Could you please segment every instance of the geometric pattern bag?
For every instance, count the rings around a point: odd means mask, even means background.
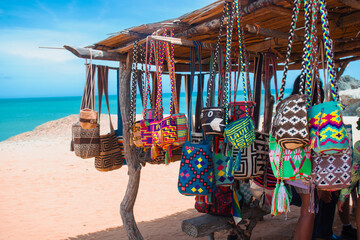
[[[188,115],[188,120],[189,132],[187,141],[183,144],[182,153],[180,167],[179,172],[178,185],[178,189],[180,193],[184,195],[201,196],[205,196],[211,193],[213,188],[214,180],[213,167],[211,159],[212,157],[212,153],[210,144],[206,141],[197,144],[191,143],[192,114],[192,102],[190,97],[188,104],[187,103],[188,107],[187,111]],[[191,57],[192,68],[189,86],[187,86],[189,96],[192,96],[192,92],[194,79],[194,49],[197,53],[198,47],[192,47],[190,48],[192,59]]]
[[[334,101],[331,101],[312,106],[309,112],[310,132],[311,142],[311,146],[313,146],[313,150],[318,153],[331,154],[341,152],[349,146],[349,138],[342,119],[341,109],[338,103]]]
[[[100,148],[99,141],[100,127],[97,121],[84,123],[77,122],[72,125],[72,133],[71,150],[74,151],[76,156],[86,159],[87,158],[91,158],[99,155]],[[95,94],[94,91],[95,87],[95,83],[93,77],[95,73],[96,69],[92,64],[86,66],[87,68],[87,77],[82,98],[81,105],[81,111],[86,108],[89,109],[94,109]],[[87,125],[87,129],[83,128],[84,124]],[[96,111],[91,110],[93,114]],[[80,119],[81,121],[81,114]]]
[[[270,135],[269,145],[270,151],[269,156],[270,154],[270,161],[271,165],[274,175],[277,179],[288,180],[298,180],[308,178],[311,174],[311,160],[310,155],[311,157],[310,149],[309,145],[292,150],[286,149],[281,148],[281,146],[277,144],[276,140]]]
[[[186,115],[181,113],[177,113],[172,115],[172,118],[175,119],[176,124],[177,138],[176,142],[173,143],[173,145],[178,146],[180,146],[184,144],[187,138],[187,132],[188,132],[186,123],[187,121]]]
[[[293,150],[304,146],[309,143],[309,134],[307,112],[307,104],[308,96],[304,94],[305,78],[303,74],[305,71],[306,64],[302,64],[302,69],[301,73],[299,94],[295,94],[285,99],[283,99],[289,62],[294,34],[299,12],[299,5],[301,1],[297,0],[294,5],[291,23],[291,27],[289,33],[289,38],[286,55],[286,59],[278,99],[278,103],[276,107],[276,113],[273,120],[272,125],[271,135],[275,137],[277,143],[283,148]],[[307,38],[308,33],[304,34]]]
[[[234,121],[243,117],[246,116],[246,112],[245,103],[244,101],[239,101],[235,102],[235,101],[229,103],[230,115],[231,121]],[[249,111],[249,114],[252,118],[254,121],[253,110],[255,106],[255,102],[252,101],[248,101],[246,104]]]
[[[275,135],[276,140],[279,145],[283,148],[290,149],[295,149],[308,144],[309,140],[309,136],[307,114],[307,95],[295,94],[279,102],[276,108],[277,113],[274,118],[273,124],[273,128]]]
[[[320,154],[313,151],[312,154],[313,164],[313,168],[312,172],[316,187],[322,190],[337,190],[346,188],[350,186],[351,182],[351,170],[352,154],[353,150],[352,145],[352,138],[351,125],[346,125],[346,129],[349,136],[350,143],[346,149],[339,153],[329,155],[327,154]]]
[[[183,146],[182,153],[180,168],[179,172],[178,189],[181,194],[186,195],[191,195],[195,196],[208,195],[212,190],[214,178],[213,173],[213,168],[211,158],[212,155],[210,145],[207,141],[201,144],[191,144],[190,142],[186,142]]]
[[[246,148],[240,149],[241,150],[235,149],[233,151],[233,156],[236,156],[240,152],[241,156],[240,168],[234,172],[234,178],[239,180],[240,179],[244,179],[248,178],[257,177],[263,175],[267,165],[267,159],[269,158],[268,145],[269,139],[269,135],[256,130],[255,133],[256,138],[255,142]]]
[[[211,195],[211,204],[206,201],[207,196],[203,197],[204,196],[196,196],[195,208],[198,212],[202,213],[206,213],[214,215],[224,216],[228,216],[228,217],[232,216],[232,201],[233,203],[232,194],[232,189],[228,187],[220,186],[215,186]]]
[[[219,58],[218,66],[219,72],[219,79],[220,77],[220,70],[222,62],[222,51],[220,43],[220,39],[223,26],[224,13],[221,18],[219,33],[216,46],[214,55],[212,51],[211,58],[211,62],[210,77],[208,83],[207,92],[206,107],[203,108],[201,112],[200,119],[202,128],[205,134],[210,135],[219,135],[223,134],[225,126],[225,119],[227,115],[224,106],[224,96],[221,100],[221,93],[225,88],[220,89],[218,93],[219,97],[218,98],[218,102],[219,106],[214,106],[213,101],[215,94],[214,88],[215,82],[216,63]],[[224,8],[225,11],[225,5]]]
[[[118,143],[116,135],[113,126],[110,113],[108,95],[108,67],[104,66],[98,66],[98,71],[99,75],[98,77],[99,85],[98,83],[99,95],[99,115],[101,112],[101,105],[102,93],[105,93],[106,104],[108,109],[110,124],[110,133],[104,135],[100,135],[100,152],[99,156],[95,157],[95,168],[100,171],[109,171],[113,170],[118,169],[123,165],[123,158],[120,146]]]
[[[151,119],[148,119],[144,120],[140,120],[140,128],[141,140],[144,148],[149,148],[151,147],[153,143],[151,127],[150,124],[155,120]]]
[[[254,130],[255,127],[254,122],[250,116],[246,116],[242,118],[228,124],[225,129],[225,133],[224,135],[226,140],[232,144],[234,148],[240,149],[245,148],[249,146],[254,143],[255,139],[255,135]]]
[[[123,158],[120,146],[118,143],[117,138],[114,131],[112,129],[112,132],[108,134],[104,135],[100,135],[100,155],[96,157],[95,158],[95,168],[100,171],[109,171],[118,169],[122,167],[123,163]]]
[[[228,176],[226,175],[226,171],[227,165],[229,162],[230,157],[225,156],[221,153],[216,153],[218,154],[213,153],[212,160],[214,166],[215,184],[217,186],[231,186],[234,180],[234,177],[232,176]]]
[[[245,42],[242,41],[242,30],[238,27],[238,37],[240,52],[240,63],[239,65],[242,77],[245,107],[246,115],[239,119],[228,124],[228,112],[226,112],[225,122],[226,126],[224,132],[225,141],[231,143],[235,149],[242,149],[247,147],[254,143],[255,139],[255,125],[253,120],[250,114],[249,108],[247,105],[247,90],[244,73],[245,72],[243,60],[245,52]],[[225,84],[226,88],[225,101],[225,109],[228,109],[229,101],[230,79],[231,62],[230,62],[232,34],[227,34],[226,53],[226,63]],[[230,25],[232,30],[232,23],[235,17],[233,15]],[[239,17],[237,19],[238,26],[240,26]],[[237,16],[239,14],[237,11]]]
[[[81,127],[79,122],[72,124],[72,142],[74,149],[75,155],[82,158],[86,159],[87,158],[91,158],[99,155],[100,153],[99,136],[99,123],[95,128],[89,129],[84,129]]]

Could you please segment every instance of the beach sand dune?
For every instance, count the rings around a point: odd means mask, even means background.
[[[0,239],[25,239],[29,240],[50,239],[126,239],[126,234],[123,228],[119,212],[120,204],[125,193],[128,179],[126,165],[118,170],[105,173],[97,171],[94,167],[94,159],[83,159],[76,157],[74,153],[70,152],[71,126],[77,119],[76,114],[71,116],[47,123],[38,127],[32,131],[21,134],[0,143],[1,163],[0,173],[1,177],[0,184]],[[193,208],[195,198],[183,196],[177,192],[177,184],[179,161],[168,166],[160,165],[147,165],[142,169],[140,187],[134,211],[140,230],[146,239],[191,239],[181,231],[181,220],[199,215]],[[256,227],[253,239],[272,239],[276,236],[283,236],[276,239],[291,239],[292,234],[298,214],[298,208],[294,207],[287,222],[281,217],[271,220],[269,215]],[[226,233],[217,233],[221,240],[226,238]],[[356,117],[346,119],[355,125]],[[108,124],[108,119],[104,118],[101,126]],[[359,140],[359,132],[353,136]],[[102,130],[108,132],[108,126]],[[269,233],[269,226],[274,230]]]

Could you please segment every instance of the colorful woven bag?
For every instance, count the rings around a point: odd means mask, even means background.
[[[234,178],[238,180],[245,179],[262,176],[266,169],[267,165],[267,161],[269,157],[268,145],[269,139],[269,135],[255,130],[256,141],[255,139],[254,143],[247,147],[239,150],[235,149],[233,151],[233,156],[240,154],[241,159],[240,163],[240,167],[234,171]]]
[[[176,146],[180,146],[184,144],[187,138],[187,134],[188,132],[186,123],[187,121],[186,115],[181,113],[179,113],[172,115],[172,117],[174,120],[175,118],[177,135],[177,139],[173,144]]]
[[[347,148],[341,152],[337,152],[336,154],[320,154],[314,151],[312,152],[313,166],[312,173],[314,177],[314,181],[317,188],[323,190],[337,190],[346,188],[350,186],[351,182],[351,166],[353,149],[352,142],[352,125],[346,125],[346,130],[349,137],[349,144]]]
[[[228,124],[228,111],[226,111],[226,115],[225,120],[226,126],[224,132],[224,136],[227,142],[230,142],[234,148],[239,149],[245,148],[251,145],[255,140],[255,131],[254,133],[255,126],[253,121],[249,114],[249,109],[247,106],[247,96],[248,98],[247,90],[244,73],[245,71],[243,59],[245,54],[245,48],[243,39],[242,24],[240,21],[241,17],[238,7],[240,7],[236,4],[232,7],[237,9],[237,21],[238,37],[240,52],[240,69],[242,77],[244,95],[245,103],[246,116],[242,118]],[[227,25],[229,33],[229,30],[231,35],[227,34],[226,55],[225,91],[225,109],[228,109],[230,84],[230,77],[231,63],[230,58],[231,52],[232,30],[232,23]],[[232,20],[230,22],[234,20],[235,16],[232,16]]]
[[[178,188],[180,193],[184,195],[206,195],[211,193],[214,182],[213,168],[211,159],[212,155],[210,145],[208,142],[204,142],[201,144],[192,144],[189,142],[187,142],[183,145],[182,154],[179,175]]]
[[[220,71],[222,64],[222,49],[220,43],[224,19],[224,14],[223,14],[220,21],[220,25],[218,37],[215,52],[212,52],[211,57],[211,61],[210,65],[211,67],[210,72],[210,76],[207,87],[207,92],[206,107],[203,108],[200,115],[201,123],[202,128],[205,134],[210,135],[219,135],[223,134],[225,126],[226,109],[224,107],[224,98],[221,98],[223,94],[219,93],[224,91],[221,89],[218,94],[219,105],[215,106],[213,101],[215,94],[214,87],[215,83],[216,63],[218,63],[219,80],[220,78]],[[224,9],[225,11],[225,4]]]
[[[283,99],[284,95],[287,74],[291,51],[292,44],[295,32],[301,1],[299,0],[295,0],[293,10],[291,26],[289,33],[289,40],[286,54],[285,63],[278,100],[278,103],[276,107],[276,114],[273,118],[271,135],[274,136],[278,144],[280,144],[282,148],[290,149],[290,150],[299,148],[308,144],[309,142],[309,136],[307,112],[308,97],[305,93],[305,83],[308,75],[304,75],[306,69],[305,58],[304,56],[301,72],[299,94],[294,94],[287,98]],[[310,35],[308,26],[306,27],[305,42],[304,46],[307,47],[307,40]],[[308,23],[308,19],[306,14],[305,19],[307,25]],[[307,52],[305,47],[303,55]]]
[[[215,185],[218,186],[231,186],[234,180],[234,177],[230,175],[231,176],[227,176],[226,172],[227,166],[229,162],[230,157],[224,156],[224,155],[220,153],[214,154],[216,153],[213,153],[212,160],[214,168],[215,181]]]
[[[232,216],[232,203],[233,201],[232,196],[232,192],[231,188],[222,186],[215,186],[211,195],[211,203],[208,202],[207,197],[197,196],[196,197],[195,208],[198,212],[203,213],[207,213],[212,215],[227,216],[229,217]]]
[[[301,94],[295,94],[279,102],[276,108],[276,114],[274,118],[273,125],[273,129],[277,143],[281,145],[282,148],[291,149],[295,149],[303,146],[309,143],[309,134],[307,116],[307,95]]]
[[[203,196],[211,194],[214,183],[214,177],[212,161],[212,153],[210,144],[206,141],[196,144],[191,142],[192,113],[192,101],[190,97],[187,107],[189,132],[187,141],[183,145],[179,172],[178,187],[179,192],[184,195]],[[189,96],[192,96],[195,70],[194,49],[197,53],[198,47],[192,48],[190,49],[191,53],[191,73],[189,85],[185,85],[185,89]]]
[[[177,141],[177,129],[176,120],[171,116],[170,116],[161,120],[161,141],[159,145],[160,146],[164,149],[173,144]]]
[[[341,109],[338,103],[334,101],[331,101],[312,106],[308,114],[309,120],[311,142],[311,146],[314,151],[318,153],[327,154],[332,154],[336,153],[341,152],[349,146],[349,138],[342,119]]]
[[[311,175],[311,154],[309,145],[299,148],[292,150],[287,149],[283,149],[276,141],[274,137],[270,136],[269,145],[270,151],[269,156],[270,154],[270,161],[271,165],[274,175],[277,179],[286,180],[294,180],[305,179]]]
[[[245,148],[254,143],[255,139],[254,127],[254,122],[250,116],[246,116],[246,117],[240,119],[236,121],[232,122],[226,126],[224,135],[228,142],[230,142],[234,147],[235,148],[240,149]]]
[[[241,118],[246,116],[246,112],[245,101],[243,101],[229,102],[230,116],[231,121],[235,121]],[[249,114],[254,121],[253,110],[255,106],[255,102],[251,101],[247,101],[249,102],[246,102],[248,108]]]

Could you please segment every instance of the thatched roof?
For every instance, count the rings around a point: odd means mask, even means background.
[[[140,40],[140,43],[145,41],[146,36],[150,35],[154,32],[165,27],[170,28],[174,28],[175,33],[175,37],[184,39],[201,41],[204,43],[215,43],[218,35],[220,18],[222,13],[224,0],[219,0],[205,7],[186,14],[177,18],[156,23],[149,24],[145,24],[127,29],[112,35],[106,39],[96,43],[91,47],[94,49],[120,53],[123,54],[132,51],[134,41]],[[284,60],[286,52],[288,31],[289,31],[293,4],[292,0],[262,0],[250,1],[242,1],[242,7],[244,26],[248,25],[249,29],[245,28],[245,41],[248,52],[266,52],[270,49],[276,53],[280,62]],[[335,40],[335,61],[338,66],[342,63],[359,59],[360,53],[360,16],[359,3],[350,4],[352,7],[342,2],[355,2],[351,0],[328,0],[327,5],[329,16],[330,34],[332,39]],[[304,12],[301,8],[296,34],[300,37],[293,44],[291,59],[293,63],[290,69],[299,69],[301,60],[303,46],[304,24]],[[175,45],[175,59],[177,63],[189,63],[189,48],[183,46]],[[318,26],[318,32],[319,38],[322,38],[321,23],[319,17]],[[210,55],[210,51],[204,51],[204,59]],[[254,25],[258,27],[253,32],[250,28]],[[225,41],[226,36],[223,36],[221,41]]]

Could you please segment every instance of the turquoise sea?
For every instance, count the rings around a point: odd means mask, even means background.
[[[0,99],[0,142],[16,135],[28,131],[32,131],[37,126],[50,121],[65,117],[72,114],[78,114],[82,97],[60,97],[38,98],[20,98]],[[115,95],[109,96],[110,106],[110,110],[112,114],[117,114],[117,97]],[[164,93],[163,98],[164,114],[169,114],[170,98],[170,93]],[[180,103],[180,112],[186,113],[185,94],[181,92]],[[136,113],[141,113],[142,109],[140,99],[140,95],[138,97]],[[239,91],[237,101],[243,100],[242,95]],[[102,108],[103,114],[106,109],[105,101],[104,99]],[[292,89],[287,89],[285,93],[286,95],[290,94]],[[193,102],[195,105],[196,97],[196,92],[193,95]],[[263,111],[263,104],[261,104],[261,114]],[[204,92],[204,94],[204,104],[206,97]]]

